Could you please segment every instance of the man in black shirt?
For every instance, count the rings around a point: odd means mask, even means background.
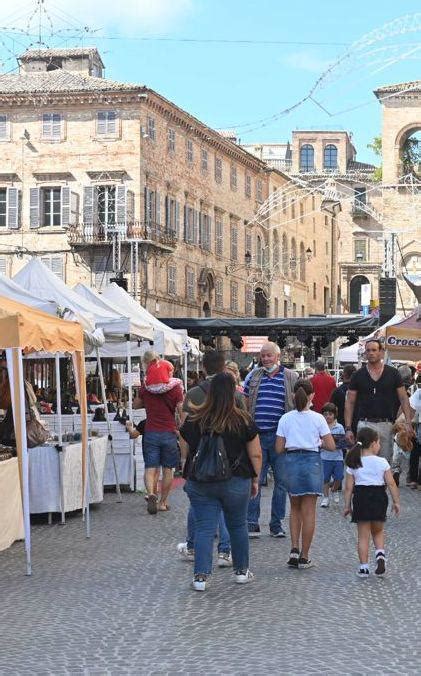
[[[408,397],[400,375],[396,369],[383,363],[384,354],[382,342],[375,340],[369,340],[366,344],[366,352],[367,364],[356,371],[351,380],[345,401],[345,428],[347,440],[351,443],[355,441],[352,429],[352,423],[355,407],[358,424],[357,430],[363,427],[369,427],[374,429],[378,432],[380,441],[380,455],[390,462],[393,450],[393,442],[392,427],[401,406],[408,428],[412,432],[411,413]]]
[[[345,426],[345,421],[344,417],[346,393],[347,393],[352,375],[356,372],[356,367],[352,364],[348,364],[343,368],[342,377],[342,383],[331,393],[330,401],[335,404],[338,410],[337,420],[341,425]]]

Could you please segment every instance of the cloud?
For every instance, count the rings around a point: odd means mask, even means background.
[[[127,35],[142,35],[153,32],[161,34],[171,28],[183,18],[192,11],[194,0],[66,0],[46,0],[44,5],[47,12],[50,17],[55,30],[78,26],[88,26],[92,29],[102,29],[109,35],[123,32]],[[31,22],[31,32],[37,31],[38,19],[36,15]],[[46,29],[50,27],[48,18],[45,14],[42,21]],[[29,14],[23,21],[27,27]]]
[[[331,60],[322,58],[309,50],[296,51],[285,56],[282,61],[285,65],[298,70],[302,70],[313,73],[323,73],[331,63]]]

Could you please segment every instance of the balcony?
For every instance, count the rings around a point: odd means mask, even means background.
[[[352,206],[351,210],[351,214],[353,218],[359,218],[366,219],[369,217],[369,213],[370,207],[366,203],[359,200],[355,200]]]
[[[175,231],[167,229],[160,224],[151,222],[147,224],[139,221],[133,221],[128,223],[120,224],[105,225],[101,223],[72,225],[68,229],[69,242],[71,246],[102,245],[111,243],[115,240],[119,240],[121,244],[135,242],[142,244],[153,246],[164,251],[172,252],[176,248],[177,239]]]

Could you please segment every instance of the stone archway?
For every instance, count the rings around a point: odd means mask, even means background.
[[[395,150],[396,172],[397,178],[413,173],[420,177],[420,171],[419,171],[421,160],[421,122],[416,121],[403,127],[396,136],[395,143]]]
[[[361,310],[361,286],[364,284],[369,284],[369,281],[367,277],[363,275],[358,275],[353,277],[350,283],[350,289],[349,293],[350,303],[350,313],[355,314],[359,314]]]
[[[202,311],[205,317],[211,317],[212,311],[215,283],[215,276],[214,271],[210,268],[205,267],[200,272],[198,281],[199,291],[201,297],[203,301]]]

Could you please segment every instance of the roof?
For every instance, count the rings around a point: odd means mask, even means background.
[[[103,91],[125,91],[142,90],[143,86],[119,82],[111,80],[84,75],[76,72],[71,72],[60,69],[52,71],[0,75],[0,94],[35,93],[76,92]]]
[[[353,160],[349,160],[347,164],[347,170],[350,171],[364,171],[371,172],[375,171],[376,167],[374,165],[357,161]]]
[[[34,59],[44,59],[73,57],[96,56],[103,63],[98,51],[96,47],[86,47],[82,48],[56,49],[28,49],[17,59],[24,63]]]
[[[374,93],[379,99],[383,94],[392,93],[404,93],[408,91],[412,91],[421,92],[421,80],[417,80],[419,81],[415,81],[400,83],[392,84],[377,88]]]

